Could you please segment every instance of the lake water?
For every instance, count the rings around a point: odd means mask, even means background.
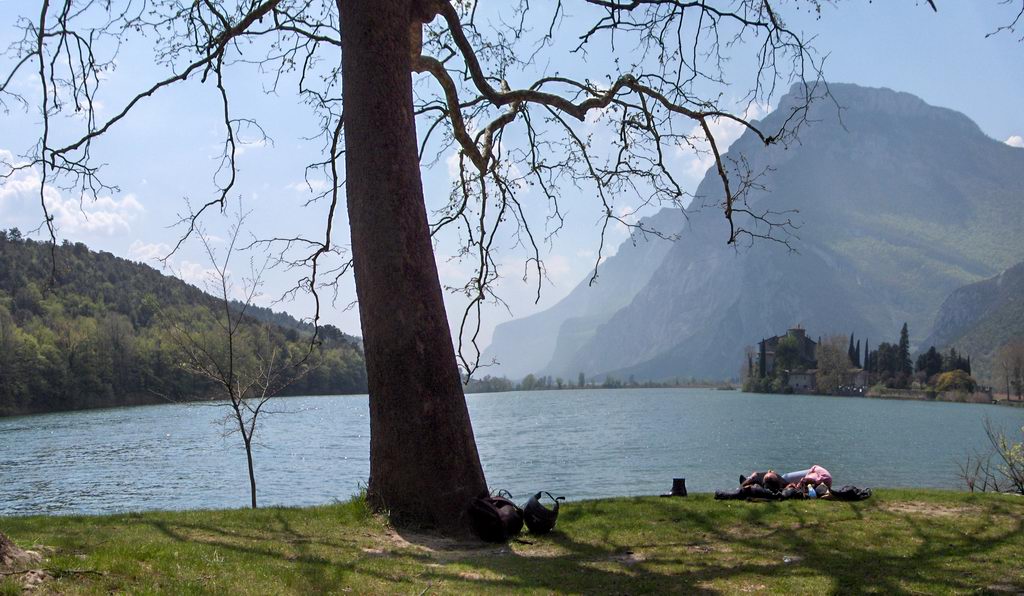
[[[508,488],[519,500],[540,489],[575,499],[662,493],[670,488],[672,477],[685,477],[691,492],[735,487],[738,474],[769,467],[786,471],[821,463],[832,472],[836,483],[872,487],[959,487],[956,463],[970,450],[985,446],[983,423],[986,416],[1016,436],[1024,422],[1024,409],[984,405],[798,396],[776,396],[693,389],[520,392],[468,396],[468,400],[483,465],[491,489]],[[44,513],[102,513],[129,510],[242,507],[249,502],[244,452],[238,435],[223,436],[226,407],[206,404],[177,404],[0,419],[0,515]],[[368,478],[368,414],[366,396],[284,398],[274,402],[279,413],[264,417],[255,458],[260,505],[309,505],[349,499]]]

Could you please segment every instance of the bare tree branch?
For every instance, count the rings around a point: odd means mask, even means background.
[[[753,59],[741,104],[768,105],[781,85],[799,83],[813,89],[821,80],[821,62],[802,36],[787,26],[775,3],[768,0],[691,1],[673,0],[559,0],[543,7],[516,0],[481,19],[478,4],[444,0],[416,0],[410,26],[412,71],[426,75],[416,79],[415,112],[427,121],[419,152],[424,165],[442,163],[455,151],[459,170],[446,205],[434,214],[433,234],[454,226],[464,245],[451,258],[471,262],[474,272],[463,286],[448,288],[467,296],[458,339],[462,367],[471,374],[479,364],[479,335],[484,303],[504,304],[493,288],[503,278],[496,255],[504,250],[525,252],[525,278],[536,281],[537,300],[546,276],[543,249],[563,227],[567,195],[593,196],[599,218],[599,247],[591,282],[595,282],[610,228],[622,225],[634,235],[671,238],[673,230],[654,230],[635,220],[638,209],[670,206],[681,209],[694,199],[679,181],[673,156],[678,150],[708,152],[723,187],[722,210],[731,227],[726,242],[759,239],[787,243],[796,225],[786,211],[747,206],[743,192],[754,187],[726,160],[713,123],[732,121],[765,145],[787,141],[801,125],[813,93],[792,110],[781,129],[768,131],[718,92],[731,77],[725,69],[732,54],[747,54]],[[251,126],[266,138],[257,120],[234,115],[227,79],[234,65],[256,65],[267,77],[266,91],[273,93],[288,79],[316,117],[325,158],[308,166],[304,175],[329,181],[307,204],[326,199],[322,234],[255,239],[253,244],[275,251],[274,265],[305,272],[282,300],[307,291],[313,299],[313,324],[320,322],[324,290],[333,290],[336,302],[340,279],[351,269],[346,249],[336,244],[333,226],[345,174],[338,166],[345,140],[338,56],[341,41],[336,2],[321,0],[248,0],[232,4],[211,0],[126,0],[120,5],[92,0],[79,4],[46,0],[36,21],[20,21],[25,39],[11,48],[12,65],[0,89],[0,101],[25,102],[10,90],[15,74],[33,62],[42,88],[43,126],[39,142],[10,172],[38,167],[42,175],[39,199],[52,241],[57,237],[43,189],[53,183],[87,200],[118,189],[101,179],[102,166],[93,156],[93,142],[122,124],[145,100],[170,87],[192,80],[215,87],[219,117],[223,122],[223,150],[211,192],[179,218],[180,234],[168,257],[199,230],[199,222],[213,208],[222,212],[238,181],[239,131]],[[157,62],[170,68],[171,74],[144,85],[103,119],[98,118],[95,103],[104,70],[112,65],[125,38],[135,34],[151,38]],[[632,64],[606,63],[603,82],[551,71],[542,63],[557,54],[580,57],[627,45],[647,57]],[[82,131],[61,131],[60,142],[53,141],[50,116],[70,109],[83,110]],[[594,143],[597,129],[615,132],[611,142]],[[538,194],[546,204],[546,211],[528,204]],[[796,0],[819,11],[818,0]],[[534,229],[541,214],[544,230]]]

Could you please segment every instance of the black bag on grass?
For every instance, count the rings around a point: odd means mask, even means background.
[[[518,534],[522,529],[524,516],[523,511],[504,494],[510,496],[507,492],[503,491],[497,495],[484,495],[473,500],[470,504],[468,512],[472,528],[477,535],[482,539],[489,542],[504,542]]]
[[[807,496],[800,490],[792,487],[784,488],[781,493],[781,497],[783,500],[794,499],[803,499]]]
[[[531,533],[536,534],[545,534],[551,531],[554,527],[557,520],[559,509],[559,501],[564,500],[566,497],[559,497],[555,498],[551,494],[541,490],[531,497],[523,508],[524,511],[525,523]],[[546,494],[554,503],[551,510],[544,506],[540,501],[542,494]]]
[[[845,485],[837,489],[831,489],[830,492],[833,499],[841,501],[855,501],[864,500],[870,497],[872,493],[870,488],[861,489],[852,485]]]

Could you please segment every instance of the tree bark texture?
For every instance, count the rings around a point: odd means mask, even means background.
[[[474,438],[449,329],[429,231],[417,150],[410,64],[410,16],[415,0],[338,0],[342,43],[342,72],[346,158],[346,187],[356,285],[369,385],[370,427],[370,475],[367,493],[370,504],[389,513],[396,522],[428,525],[450,532],[468,528],[465,512],[470,500],[487,490]]]

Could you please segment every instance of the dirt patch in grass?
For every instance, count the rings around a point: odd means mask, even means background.
[[[511,552],[508,544],[490,544],[471,539],[461,539],[445,537],[429,533],[402,530],[401,532],[389,528],[379,537],[385,550],[408,550],[427,554],[447,560],[455,560],[482,555],[507,554]]]
[[[918,515],[929,517],[955,517],[965,515],[973,515],[980,514],[984,511],[979,507],[964,505],[955,506],[951,505],[919,501],[902,501],[898,502],[891,502],[882,504],[880,509],[888,512],[905,514]]]
[[[988,590],[995,593],[1000,593],[1019,594],[1024,593],[1024,590],[1022,590],[1016,586],[1008,584],[994,584],[987,586]]]
[[[516,555],[521,557],[542,559],[547,558],[554,558],[566,555],[568,551],[563,547],[552,544],[544,544],[540,545],[528,544],[522,544],[514,542],[513,546]]]
[[[776,532],[776,528],[767,526],[750,524],[728,526],[722,529],[723,534],[729,538],[739,539],[760,540],[767,539]]]
[[[646,556],[642,553],[640,553],[630,550],[629,550],[614,554],[609,557],[610,561],[626,564],[634,564],[646,560]]]
[[[33,590],[39,587],[52,577],[49,573],[41,569],[30,569],[22,571],[7,571],[0,573],[0,580],[10,578],[24,590]]]
[[[485,579],[484,575],[475,572],[467,571],[462,571],[464,572],[459,572],[458,577],[469,580],[478,581]]]
[[[687,545],[686,550],[692,553],[708,554],[714,551],[725,552],[730,552],[730,549],[722,545],[707,543],[695,544]]]
[[[485,569],[451,569],[446,564],[436,563],[429,563],[426,567],[440,574],[445,575],[450,574],[451,577],[474,582],[489,581],[502,581],[506,579],[504,575]]]

